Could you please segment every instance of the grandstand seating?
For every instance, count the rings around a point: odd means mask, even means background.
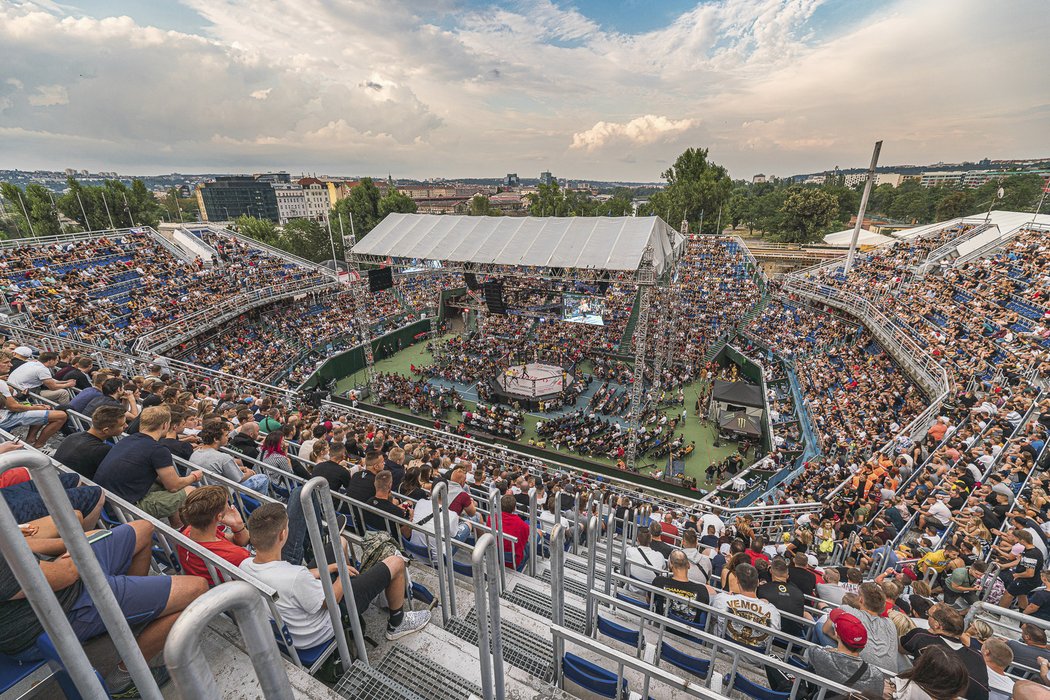
[[[221,388],[231,401],[270,399],[307,423],[341,422],[347,437],[382,436],[421,455],[468,462],[480,521],[474,525],[474,538],[490,534],[512,546],[517,540],[490,518],[511,474],[526,479],[518,513],[545,537],[529,536],[525,558],[495,572],[471,559],[473,545],[334,491],[333,503],[348,516],[347,535],[359,560],[365,532],[354,528],[369,514],[441,543],[436,550],[406,543],[418,608],[436,600],[441,617],[420,635],[369,649],[366,657],[347,664],[334,692],[351,697],[454,698],[490,689],[484,638],[501,637],[507,695],[546,692],[552,682],[570,691],[615,698],[624,688],[645,697],[792,697],[769,686],[765,669],[770,666],[828,693],[849,693],[825,672],[799,667],[795,655],[816,647],[811,630],[836,600],[807,595],[804,616],[780,613],[806,632],[800,636],[628,577],[626,557],[655,512],[671,512],[681,528],[714,513],[735,537],[764,536],[773,555],[807,550],[825,569],[840,566],[886,586],[885,569],[914,568],[925,582],[943,586],[948,574],[915,562],[952,544],[964,549],[969,560],[989,558],[1011,524],[999,515],[994,529],[974,518],[941,523],[930,532],[924,505],[933,490],[958,501],[957,513],[999,493],[1039,525],[1047,518],[1046,437],[1050,407],[1042,380],[1046,367],[1045,256],[1036,255],[1037,236],[1021,234],[996,256],[924,276],[911,274],[927,254],[964,232],[957,229],[859,260],[857,273],[871,285],[853,291],[877,301],[941,360],[957,386],[937,428],[914,440],[900,431],[928,401],[876,339],[853,321],[781,294],[748,326],[747,339],[772,360],[767,369],[770,398],[781,419],[774,422],[774,433],[802,439],[804,416],[812,416],[822,457],[805,463],[797,479],[781,486],[774,505],[736,510],[642,491],[624,482],[581,475],[455,436],[327,403],[317,411],[299,405],[294,394],[252,382]],[[274,620],[276,642],[290,665],[318,672],[334,649],[295,650],[289,645],[271,589],[131,504],[107,494],[107,524],[139,519],[153,523],[157,534],[151,567],[156,576],[178,572],[178,546],[200,555],[215,580],[242,579],[258,591]],[[216,370],[251,379],[270,379],[269,367],[253,368],[230,355],[208,355],[219,344],[231,348],[231,338],[273,344],[258,328],[294,325],[281,305],[182,348],[180,362],[171,362],[172,378],[194,391],[193,403],[206,415],[215,402],[200,387],[226,381]],[[245,465],[270,477],[272,493],[258,493],[215,472],[206,472],[202,483],[223,485],[243,517],[260,504],[290,499],[315,465],[297,455],[304,432],[289,444],[288,469],[237,454]],[[1050,623],[982,603],[975,617],[994,622],[997,635],[1016,635],[1021,621],[1050,629]],[[427,307],[433,291],[415,282],[388,294],[401,312]],[[765,634],[763,646],[751,647],[722,638],[717,630],[727,621]],[[705,615],[700,626],[655,612],[658,596]],[[757,297],[738,268],[720,290],[749,307]],[[98,360],[131,375],[143,370],[145,359],[99,351]],[[535,486],[572,496],[555,500],[555,526],[540,518]],[[340,310],[337,294],[313,299],[305,324]],[[478,618],[489,586],[499,591],[499,626]],[[17,343],[44,338],[21,329],[8,328]],[[134,289],[137,277],[116,280],[117,297]],[[734,242],[715,241],[733,261],[741,253]],[[823,285],[846,284],[827,271],[816,273]],[[365,614],[370,630],[385,622],[374,609]],[[175,458],[176,469],[188,473],[194,465]],[[982,596],[993,595],[994,581],[983,582]],[[438,522],[449,507],[437,498]],[[595,341],[614,343],[616,330]],[[683,545],[680,536],[666,536],[674,547]],[[832,534],[824,549],[825,519]],[[616,314],[631,310],[626,298]],[[78,427],[90,421],[74,413]],[[1013,668],[1015,678],[1031,672]]]

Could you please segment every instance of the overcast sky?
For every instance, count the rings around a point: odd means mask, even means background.
[[[100,0],[0,2],[0,168],[83,168],[139,173],[264,170],[413,177],[494,177],[509,172],[535,178],[542,169],[570,178],[651,181],[687,146],[703,146],[737,178],[866,165],[875,139],[884,139],[883,164],[1050,156],[1050,74],[1047,51],[1050,22],[1049,0],[713,0],[699,3],[676,0],[520,0],[495,3],[455,0]]]

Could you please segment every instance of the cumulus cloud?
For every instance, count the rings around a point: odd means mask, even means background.
[[[549,170],[568,177],[653,180],[686,145],[709,146],[712,158],[741,178],[757,172],[784,174],[866,163],[873,140],[885,139],[884,163],[1039,155],[1050,126],[1050,79],[1041,66],[1050,20],[1043,0],[988,3],[984,0],[891,0],[879,5],[838,0],[704,0],[659,30],[636,34],[612,31],[565,0],[519,0],[484,7],[456,0],[335,3],[325,0],[182,0],[202,17],[199,25],[184,31],[161,29],[127,17],[94,16],[55,2],[18,3],[0,0],[0,40],[5,60],[0,76],[0,125],[6,164],[27,167],[97,167],[107,170],[247,170],[277,168],[346,174],[455,177]],[[978,28],[982,39],[960,48],[959,39]]]
[[[44,107],[68,104],[69,100],[68,94],[65,87],[57,84],[51,85],[44,85],[37,87],[35,93],[28,96],[27,100],[30,105]]]
[[[693,119],[672,120],[666,117],[648,114],[623,123],[600,121],[586,131],[574,133],[571,148],[592,151],[600,148],[611,142],[624,141],[639,145],[644,145],[673,138],[695,126],[698,122]]]

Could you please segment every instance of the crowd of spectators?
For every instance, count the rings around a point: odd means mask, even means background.
[[[82,241],[7,248],[0,252],[0,284],[11,307],[29,314],[34,324],[99,346],[123,349],[142,335],[161,328],[237,294],[274,285],[292,284],[307,287],[327,279],[316,269],[303,267],[231,238],[226,240],[221,264],[211,264],[199,259],[191,263],[174,256],[146,231],[133,231],[114,236]]]

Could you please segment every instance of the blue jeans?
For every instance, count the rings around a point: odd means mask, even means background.
[[[270,480],[268,476],[264,474],[256,474],[249,477],[241,482],[243,486],[259,493],[269,495],[270,491]]]

